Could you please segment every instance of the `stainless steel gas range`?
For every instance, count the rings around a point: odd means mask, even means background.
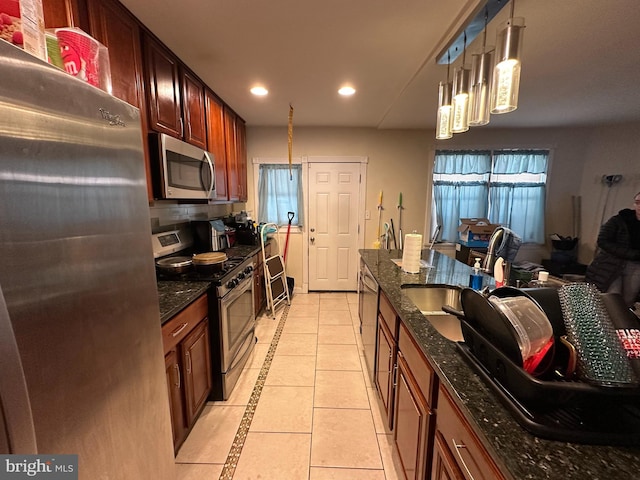
[[[174,274],[157,270],[158,280],[173,280],[185,282],[209,282],[210,286],[208,291],[209,305],[210,338],[212,369],[213,374],[211,400],[227,400],[236,383],[243,368],[251,354],[256,341],[253,284],[253,258],[231,257],[213,269],[203,272],[188,267],[179,273]],[[175,257],[190,257],[193,253],[191,243],[181,240],[181,232],[174,230],[153,235],[154,256],[157,261]]]

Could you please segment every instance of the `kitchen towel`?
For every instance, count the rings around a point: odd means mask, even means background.
[[[402,264],[402,270],[408,273],[419,273],[421,263],[422,241],[422,235],[415,233],[410,234],[406,234],[404,238]]]

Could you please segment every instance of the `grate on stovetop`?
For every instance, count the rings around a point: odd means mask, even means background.
[[[182,273],[176,274],[167,273],[156,269],[156,275],[158,280],[189,281],[206,281],[216,283],[222,283],[226,278],[235,274],[235,270],[246,260],[242,257],[230,257],[222,265],[219,270],[213,270],[208,271],[204,270],[197,270],[192,266],[190,270]],[[180,255],[172,255],[175,256],[184,256],[184,253]]]

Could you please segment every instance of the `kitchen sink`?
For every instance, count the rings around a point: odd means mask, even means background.
[[[446,338],[452,341],[463,341],[463,337],[459,319],[455,316],[442,311],[442,306],[447,305],[456,310],[461,311],[460,292],[460,288],[452,286],[440,285],[424,285],[416,286],[412,285],[401,288],[403,293],[414,304],[437,331]]]

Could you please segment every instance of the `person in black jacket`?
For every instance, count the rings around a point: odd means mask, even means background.
[[[633,307],[640,293],[640,191],[634,197],[634,208],[620,210],[618,214],[610,218],[601,228],[597,239],[598,253],[588,268],[586,274],[586,281],[594,284],[603,292],[621,294],[627,306]]]

